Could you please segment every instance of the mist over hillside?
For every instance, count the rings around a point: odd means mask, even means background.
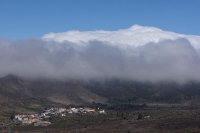
[[[3,77],[10,74],[26,79],[38,80],[43,79],[60,80],[64,81],[69,80],[109,80],[116,79],[129,80],[143,82],[157,82],[166,81],[182,83],[190,81],[200,81],[200,74],[198,73],[200,68],[200,59],[199,48],[200,37],[198,36],[184,35],[166,31],[152,27],[146,27],[135,25],[127,29],[122,29],[115,31],[70,31],[63,33],[49,33],[40,38],[20,41],[0,41],[0,76]]]
[[[12,106],[27,106],[36,104],[37,105],[59,104],[66,105],[73,104],[78,105],[83,104],[102,103],[106,104],[123,103],[139,104],[148,103],[159,103],[178,104],[191,105],[195,104],[199,104],[200,98],[200,82],[193,82],[191,81],[186,83],[166,82],[168,81],[155,83],[149,82],[141,82],[129,80],[111,79],[113,80],[87,80],[89,81],[81,80],[69,80],[65,81],[55,80],[27,80],[11,75],[5,76],[7,77],[0,78],[0,105],[5,103]]]
[[[166,31],[157,28],[135,25],[127,29],[122,29],[115,31],[70,31],[63,33],[49,33],[38,39],[33,39],[17,41],[11,41],[5,40],[0,42],[0,98],[2,103],[16,103],[17,105],[32,104],[54,103],[61,104],[90,104],[94,102],[101,103],[114,103],[118,102],[123,103],[129,102],[138,103],[176,103],[187,104],[198,103],[200,98],[200,74],[198,73],[200,69],[200,53],[199,48],[200,36],[184,35]]]

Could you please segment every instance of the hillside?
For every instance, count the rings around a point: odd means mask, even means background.
[[[99,103],[156,103],[168,103],[172,104],[176,103],[187,104],[197,104],[200,99],[200,83],[193,82],[189,82],[185,84],[180,84],[171,82],[153,83],[148,82],[142,83],[143,82],[123,81],[119,80],[99,81],[62,81],[44,80],[36,81],[24,80],[20,78],[15,76],[10,75],[0,79],[0,103],[2,108],[8,109],[15,109],[12,107],[17,107],[29,109],[39,108],[43,105],[51,105],[60,104],[65,105],[74,104],[78,105],[83,104],[90,104],[94,102]]]

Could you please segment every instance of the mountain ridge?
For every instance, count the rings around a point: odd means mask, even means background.
[[[200,83],[196,82],[189,82],[184,84],[180,84],[175,82],[160,82],[158,83],[146,82],[126,81],[117,79],[100,81],[95,80],[91,81],[47,81],[27,81],[17,77],[9,76],[0,79],[0,104],[4,104],[8,103],[17,106],[28,106],[32,105],[37,104],[42,106],[43,103],[67,105],[74,104],[79,105],[97,103],[105,103],[109,104],[120,103],[130,103],[130,102],[135,104],[140,103],[156,103],[179,104],[198,104],[200,100]]]

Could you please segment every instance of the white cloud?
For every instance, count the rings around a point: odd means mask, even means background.
[[[195,36],[179,34],[167,31],[164,31],[160,29],[153,27],[148,27],[137,25],[133,25],[133,26],[127,29],[122,29],[115,31],[106,31],[102,30],[96,31],[69,31],[61,33],[50,33],[43,36],[42,39],[46,41],[53,41],[61,43],[62,42],[66,41],[73,42],[73,43],[81,45],[88,44],[89,41],[94,40],[105,42],[107,42],[111,45],[120,47],[121,48],[126,48],[130,46],[141,46],[146,44],[150,42],[158,43],[160,41],[166,40],[168,39],[173,40],[177,39],[182,38],[188,39],[195,48],[200,48],[199,44],[200,40],[200,36]]]
[[[153,27],[144,27],[135,25],[130,28],[116,31],[87,31],[83,32],[79,31],[70,31],[63,33],[50,33],[37,40],[15,41],[16,42],[4,41],[0,41],[0,76],[4,76],[10,74],[12,74],[27,78],[49,78],[66,80],[64,79],[108,79],[115,78],[144,81],[148,80],[153,82],[167,80],[182,82],[190,80],[196,80],[200,81],[200,74],[197,73],[200,69],[200,60],[199,47],[200,37],[184,35],[164,31]]]

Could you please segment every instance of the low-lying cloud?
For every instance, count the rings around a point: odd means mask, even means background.
[[[191,37],[187,38],[183,35],[181,35],[169,32],[165,32],[158,29],[136,26],[129,29],[110,32],[106,31],[88,32],[85,35],[84,32],[69,32],[61,34],[52,33],[47,35],[40,39],[20,41],[0,41],[0,76],[2,77],[10,74],[19,76],[24,78],[35,79],[46,78],[62,80],[73,79],[81,79],[85,80],[94,79],[110,79],[115,78],[128,80],[147,81],[157,82],[166,80],[171,81],[183,82],[191,80],[195,80],[200,81],[200,74],[198,73],[200,69],[200,58],[197,40],[193,45]],[[152,37],[160,33],[160,36]],[[137,41],[131,41],[133,37]],[[168,37],[171,35],[172,33],[172,37]]]

